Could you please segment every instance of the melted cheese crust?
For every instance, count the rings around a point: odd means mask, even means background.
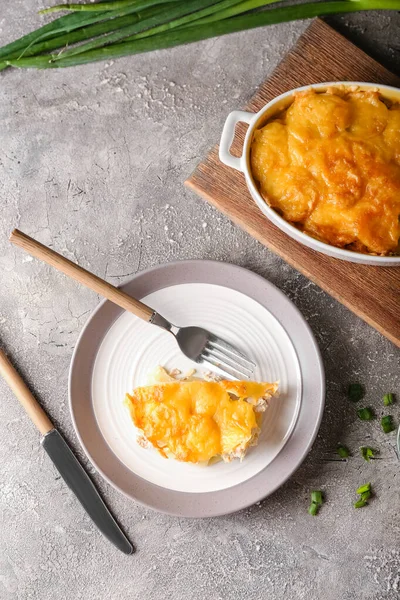
[[[400,223],[400,104],[384,101],[377,91],[350,91],[336,87],[319,94],[312,89],[297,94],[289,108],[255,132],[251,150],[251,168],[264,199],[286,219],[310,235],[329,244],[372,254],[385,255],[399,252]]]
[[[242,452],[249,446],[258,430],[257,417],[255,409],[259,398],[269,398],[277,391],[277,384],[266,383],[221,381],[217,382],[197,381],[177,381],[136,388],[132,395],[127,394],[125,400],[134,423],[143,433],[146,439],[166,458],[171,457],[181,461],[196,463],[205,462],[216,456],[229,457]],[[230,393],[234,395],[238,399],[232,399]]]

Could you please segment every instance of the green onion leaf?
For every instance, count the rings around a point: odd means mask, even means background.
[[[371,492],[371,483],[368,483],[361,486],[357,489],[356,493],[360,495],[366,492]]]
[[[361,508],[367,505],[368,503],[364,500],[361,498],[356,502],[354,503],[354,507],[357,508]]]
[[[376,451],[369,447],[361,447],[360,450],[362,457],[368,462],[370,462],[370,459],[375,457],[375,453]]]
[[[82,15],[70,14],[59,18],[16,40],[0,48],[0,58],[6,58],[18,56],[33,44],[49,37],[51,38],[61,32],[71,31],[76,28],[86,25],[88,23],[82,21]],[[100,18],[96,13],[89,16],[91,22]]]
[[[195,20],[201,16],[211,14],[216,11],[216,0],[187,0],[184,2],[175,1],[168,11],[162,9],[145,19],[96,38],[74,47],[67,49],[61,54],[52,56],[52,61],[64,60],[76,55],[109,45],[117,42],[126,41],[135,34],[141,33],[147,29],[161,27],[161,30],[177,27],[191,21]],[[239,0],[227,0],[227,3],[237,2]]]
[[[180,29],[184,29],[192,27],[196,27],[200,24],[214,22],[220,20],[225,20],[229,17],[251,10],[269,5],[281,0],[219,0],[212,8],[212,10],[208,10],[209,15],[202,16],[203,11],[199,11],[189,20],[186,23],[180,24],[176,21],[172,21],[166,26],[161,26],[149,29],[141,33],[129,37],[124,40],[125,42],[135,40],[154,35],[167,29],[173,27],[177,27]]]
[[[383,402],[384,406],[388,406],[393,404],[395,400],[394,394],[392,393],[388,393],[383,396]]]
[[[311,499],[312,503],[315,503],[319,505],[322,505],[324,500],[323,499],[323,492],[319,490],[315,491],[312,491],[311,494]]]
[[[350,453],[347,447],[340,444],[339,444],[337,448],[337,452],[341,458],[346,458],[350,456]]]
[[[357,402],[363,398],[365,394],[365,392],[364,388],[361,384],[357,383],[353,383],[348,385],[348,396],[349,400],[353,402]]]
[[[32,56],[31,49],[33,45],[37,45],[45,40],[52,39],[59,35],[64,36],[71,32],[92,24],[97,24],[104,19],[108,20],[107,32],[114,26],[117,30],[123,26],[113,19],[129,15],[160,4],[168,3],[172,0],[136,0],[136,2],[128,3],[125,7],[112,11],[105,12],[73,13],[60,17],[31,33],[24,36],[5,46],[0,49],[0,56],[3,60],[18,59],[24,56]],[[61,47],[75,41],[79,40],[62,40],[61,44],[52,47]],[[34,57],[30,60],[35,60],[37,55],[46,49],[39,46],[35,51]],[[45,63],[49,62],[50,56],[45,57],[39,56],[38,61],[45,59]],[[99,33],[90,32],[94,36]],[[87,39],[85,36],[79,39]],[[159,10],[159,5],[155,10]]]
[[[69,3],[65,4],[61,4],[40,10],[38,14],[45,14],[62,11],[110,11],[125,7],[125,6],[134,4],[134,0],[115,0],[111,2],[92,3],[84,4]]]
[[[367,421],[373,420],[375,417],[374,411],[369,407],[364,407],[366,408],[359,409],[357,412],[358,417],[362,420]]]
[[[316,516],[319,510],[320,505],[314,502],[312,502],[308,509],[308,513],[313,516]]]
[[[381,420],[381,425],[383,430],[386,434],[391,432],[395,430],[395,426],[393,422],[393,419],[391,415],[386,415],[388,416],[384,416]]]

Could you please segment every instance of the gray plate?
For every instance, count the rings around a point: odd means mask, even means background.
[[[228,489],[198,494],[174,491],[153,484],[135,474],[118,459],[104,439],[98,427],[93,408],[91,393],[92,371],[98,350],[107,331],[123,311],[117,306],[108,301],[103,301],[88,320],[79,338],[72,358],[69,379],[69,397],[71,414],[77,435],[89,459],[100,474],[112,485],[131,498],[153,509],[173,515],[189,517],[209,517],[223,515],[240,510],[268,496],[284,483],[301,464],[315,439],[323,413],[325,390],[324,370],[319,350],[311,330],[299,311],[283,293],[263,278],[241,267],[215,261],[183,261],[160,266],[140,273],[122,286],[123,290],[137,298],[141,298],[159,289],[184,283],[209,283],[231,288],[252,298],[266,308],[284,327],[296,351],[301,371],[303,390],[298,418],[291,436],[279,454],[265,469],[246,481]]]

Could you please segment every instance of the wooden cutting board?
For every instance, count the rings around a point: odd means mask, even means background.
[[[222,164],[218,158],[218,146],[215,146],[186,182],[188,186],[224,213],[250,234],[395,343],[400,347],[400,267],[378,267],[348,263],[341,260],[328,257],[305,247],[284,234],[261,213],[248,192],[243,174]],[[256,112],[277,95],[303,85],[329,81],[361,81],[379,83],[400,87],[400,79],[354,45],[320,19],[316,19],[269,77],[260,86],[244,109]],[[235,140],[231,150],[233,154],[240,155],[247,125],[241,124],[236,129]]]

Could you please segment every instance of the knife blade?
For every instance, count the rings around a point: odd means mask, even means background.
[[[42,437],[41,444],[51,459],[63,479],[67,485],[73,492],[87,513],[104,536],[120,550],[126,554],[133,554],[133,547],[118,525],[103,501],[91,480],[57,429],[53,429]]]
[[[134,548],[120,528],[101,498],[93,483],[61,435],[54,427],[50,419],[34,397],[21,377],[11,363],[2,349],[0,347],[0,373],[8,384],[27,413],[42,435],[41,444],[55,465],[59,473],[103,535],[119,549],[126,554],[133,554]]]

